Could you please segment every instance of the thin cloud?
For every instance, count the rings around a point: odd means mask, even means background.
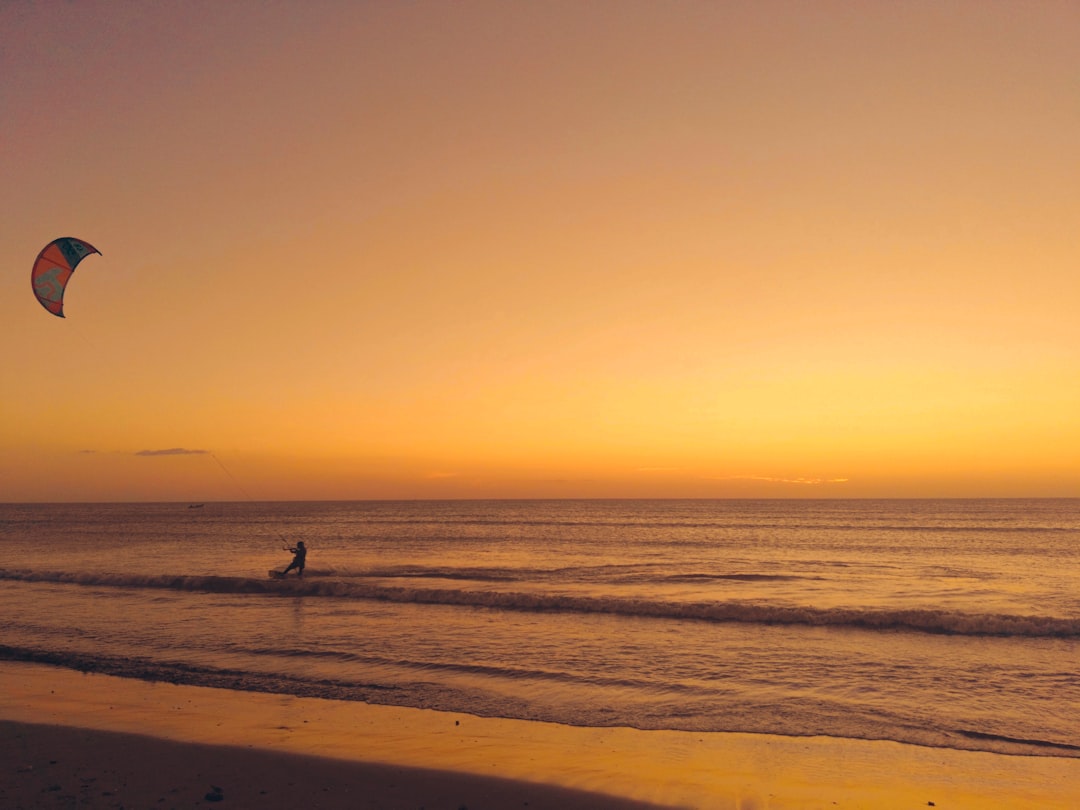
[[[792,478],[783,478],[764,476],[754,476],[745,475],[739,476],[712,477],[707,480],[726,481],[733,481],[737,480],[750,481],[757,481],[769,483],[795,484],[802,485],[819,485],[828,484],[847,483],[851,479],[845,478],[808,478],[804,477]]]
[[[145,450],[139,451],[134,454],[137,456],[142,456],[146,457],[155,456],[197,455],[209,454],[209,450],[178,448],[171,448],[167,449]]]

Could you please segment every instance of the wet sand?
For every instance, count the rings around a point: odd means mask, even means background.
[[[785,808],[1068,808],[1080,806],[1080,760],[997,755],[878,742],[754,735],[583,728],[440,712],[137,681],[30,664],[1,663],[0,678],[0,806],[7,808],[99,807],[104,808],[426,808],[611,808],[686,807],[758,810]]]
[[[0,808],[183,808],[198,807],[348,810],[368,808],[535,808],[646,810],[654,805],[547,785],[456,773],[289,754],[271,750],[181,743],[130,734],[0,721],[0,760],[8,764],[0,780]]]

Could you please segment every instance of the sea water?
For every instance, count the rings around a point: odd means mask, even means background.
[[[595,726],[833,736],[1029,755],[1080,757],[1080,500],[807,500],[511,501],[0,505],[0,657],[138,678]],[[310,548],[304,577],[268,578],[292,559],[285,547],[301,540]]]

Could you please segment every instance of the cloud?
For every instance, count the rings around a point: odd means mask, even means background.
[[[207,454],[211,451],[198,449],[172,448],[167,449],[149,450],[138,451],[134,455],[141,456],[163,456],[186,455],[200,455]]]
[[[744,475],[742,476],[730,476],[709,478],[708,480],[729,481],[737,480],[756,481],[771,483],[796,484],[803,485],[816,485],[842,483],[846,483],[851,479],[845,478],[807,478],[803,477],[793,478],[782,478],[763,476],[756,476]]]

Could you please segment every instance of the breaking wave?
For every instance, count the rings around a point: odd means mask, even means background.
[[[293,673],[260,671],[243,668],[125,655],[49,650],[0,643],[0,661],[35,663],[124,678],[213,688],[452,711],[491,717],[513,717],[597,728],[619,725],[658,730],[728,731],[791,736],[831,736],[870,740],[884,740],[933,747],[1032,756],[1080,758],[1080,746],[1060,739],[1019,737],[975,729],[927,726],[921,727],[877,716],[872,724],[833,720],[811,711],[811,718],[760,711],[760,706],[726,707],[719,725],[715,719],[665,716],[661,722],[642,714],[617,715],[606,706],[598,710],[580,705],[561,710],[556,706],[536,707],[523,717],[519,707],[483,699],[476,691],[460,692],[428,680],[399,683],[380,682],[379,676],[307,677]],[[618,679],[579,679],[560,673],[537,671],[508,671],[494,667],[446,667],[452,670],[504,678],[508,676],[560,680],[648,690],[650,682]],[[692,686],[668,684],[664,691],[696,692]],[[430,672],[431,664],[421,668]]]
[[[458,606],[513,611],[600,614],[642,618],[861,629],[875,631],[903,631],[970,636],[1011,636],[1033,638],[1080,638],[1080,618],[1001,614],[980,614],[928,609],[893,609],[825,608],[732,601],[682,602],[620,596],[599,596],[383,585],[363,580],[358,574],[351,577],[316,576],[284,580],[220,576],[150,575],[14,570],[0,570],[0,580],[50,583],[100,588],[173,590],[204,593],[375,600],[410,604]]]

